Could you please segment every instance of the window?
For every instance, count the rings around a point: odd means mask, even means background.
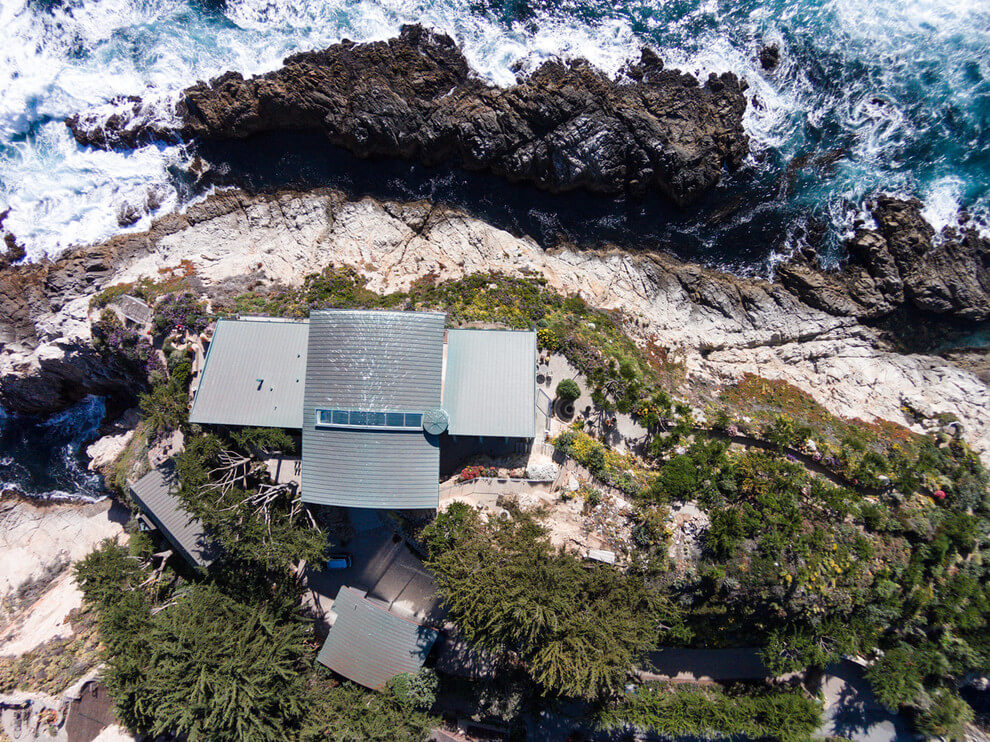
[[[387,430],[410,431],[422,430],[423,414],[418,412],[350,410],[329,409],[316,409],[316,427],[329,428],[374,429]]]

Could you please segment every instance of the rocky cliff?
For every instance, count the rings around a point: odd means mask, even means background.
[[[586,251],[565,247],[547,251],[528,238],[511,235],[463,213],[427,202],[404,203],[351,200],[336,191],[284,192],[257,197],[230,190],[156,224],[149,233],[120,237],[98,246],[74,252],[52,265],[0,270],[0,288],[16,283],[21,290],[0,289],[0,333],[20,339],[0,352],[0,402],[18,405],[19,397],[7,394],[15,379],[44,379],[46,370],[31,359],[63,357],[66,332],[74,332],[73,342],[84,346],[89,336],[84,312],[89,295],[101,286],[159,276],[173,268],[195,269],[195,279],[204,292],[219,298],[250,289],[262,291],[278,285],[298,285],[305,276],[329,265],[354,267],[376,291],[406,290],[415,279],[429,275],[445,280],[480,271],[499,271],[515,275],[541,275],[558,291],[581,294],[590,304],[622,311],[634,336],[666,348],[684,364],[691,386],[717,388],[749,373],[787,381],[807,391],[835,414],[867,420],[882,418],[921,429],[918,417],[934,419],[942,412],[957,416],[969,441],[986,456],[990,451],[990,390],[978,377],[936,356],[899,354],[887,348],[880,333],[850,317],[835,316],[805,303],[782,285],[736,277],[659,254],[633,253],[617,249]]]
[[[967,321],[984,321],[990,318],[990,241],[971,228],[947,230],[938,236],[922,215],[922,203],[915,199],[905,200],[882,195],[873,202],[871,211],[876,224],[875,228],[860,227],[846,244],[847,262],[842,271],[822,271],[813,255],[800,255],[777,270],[783,283],[806,302],[832,314],[871,320],[882,318],[904,308],[934,316]]]
[[[498,89],[472,73],[465,58],[450,36],[406,25],[397,39],[365,44],[343,42],[322,50],[287,57],[281,69],[247,80],[234,71],[184,90],[176,109],[178,124],[165,126],[136,98],[110,119],[83,115],[67,120],[78,142],[99,147],[130,147],[155,139],[236,139],[266,132],[303,130],[324,132],[329,141],[362,157],[383,156],[411,159],[427,164],[454,163],[471,170],[490,171],[514,181],[527,181],[554,192],[581,189],[604,193],[662,191],[679,205],[689,202],[718,182],[725,168],[737,168],[748,152],[748,140],[742,128],[745,83],[732,74],[711,75],[703,85],[690,75],[664,68],[659,57],[645,49],[639,64],[630,65],[616,81],[584,62],[547,62],[512,87]]]

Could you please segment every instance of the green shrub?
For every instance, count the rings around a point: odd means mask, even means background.
[[[734,509],[718,509],[710,512],[710,524],[705,536],[704,544],[706,549],[718,560],[729,560],[741,544],[745,534],[739,515]]]
[[[149,391],[139,397],[139,407],[143,419],[150,431],[157,434],[167,433],[179,429],[188,421],[189,382],[191,373],[189,361],[183,361],[173,371],[168,379],[158,378]]]
[[[675,738],[690,736],[709,738],[726,737],[762,738],[786,741],[807,740],[821,723],[821,703],[795,690],[724,691],[715,687],[700,687],[658,683],[642,686],[624,697],[619,703],[603,712],[600,722],[606,727],[613,728],[630,725],[637,729]]]
[[[602,564],[588,569],[575,555],[551,547],[545,528],[527,514],[516,513],[512,518],[482,524],[476,518],[471,529],[454,547],[431,558],[428,565],[435,575],[438,588],[449,617],[474,644],[489,650],[515,652],[532,679],[547,693],[600,699],[621,687],[642,653],[654,647],[661,633],[684,637],[677,609],[639,577]]]
[[[463,502],[455,501],[442,511],[438,511],[433,521],[423,530],[421,538],[426,547],[429,554],[435,557],[455,547],[456,544],[472,532],[477,526],[478,514],[471,506]]]
[[[572,402],[579,398],[581,393],[580,388],[576,381],[572,379],[563,379],[558,384],[556,388],[556,397],[566,402]]]
[[[879,701],[889,709],[896,710],[902,705],[914,705],[923,694],[923,680],[934,669],[932,654],[904,644],[885,651],[885,655],[868,668],[866,675]]]
[[[192,739],[220,739],[248,742],[282,742],[301,726],[308,712],[299,701],[304,689],[305,631],[301,623],[279,622],[266,608],[238,603],[211,586],[194,586],[156,614],[146,605],[126,599],[102,610],[100,630],[111,651],[102,678],[126,727],[155,736],[171,732]]]
[[[689,456],[682,454],[673,457],[662,467],[658,482],[660,488],[670,499],[683,500],[692,500],[699,486],[698,470],[695,464]]]
[[[298,737],[287,733],[286,742],[420,742],[426,739],[429,731],[437,726],[438,721],[423,712],[399,703],[392,693],[378,693],[366,690],[352,683],[334,681],[329,672],[318,666],[309,686],[306,696],[301,701],[306,711],[304,725]]]
[[[961,741],[967,738],[966,731],[966,726],[974,720],[974,710],[959,695],[949,689],[941,688],[932,693],[928,707],[918,712],[915,721],[915,728],[919,733],[932,737],[939,737],[946,740]]]
[[[436,701],[439,684],[438,676],[432,669],[423,668],[416,673],[403,673],[392,678],[388,683],[388,690],[398,704],[404,708],[423,710],[429,710]]]

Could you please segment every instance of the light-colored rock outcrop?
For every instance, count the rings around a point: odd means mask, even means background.
[[[231,191],[214,197],[141,238],[118,239],[98,286],[160,276],[163,270],[191,264],[207,290],[236,284],[242,290],[269,283],[299,284],[304,276],[330,265],[355,267],[378,292],[405,289],[417,278],[431,274],[442,280],[484,270],[543,276],[555,290],[580,293],[590,304],[625,311],[634,334],[677,352],[692,379],[728,384],[748,372],[787,381],[807,391],[837,415],[912,424],[901,409],[908,398],[928,404],[934,413],[952,413],[961,421],[965,437],[990,461],[990,389],[974,375],[938,357],[900,354],[886,349],[877,332],[847,317],[837,317],[807,306],[780,285],[728,275],[661,255],[614,250],[585,251],[563,248],[545,252],[532,239],[517,237],[464,214],[424,202],[400,204],[348,200],[335,192],[317,191],[251,198]],[[79,337],[86,333],[74,320],[80,310],[72,297],[53,317],[35,317],[40,328],[70,327]],[[4,353],[0,358],[0,374],[12,372],[25,357]],[[29,352],[36,357],[59,340],[42,340]]]
[[[26,499],[8,498],[0,501],[0,606],[0,655],[20,655],[54,638],[72,634],[67,619],[69,612],[80,606],[82,597],[73,578],[71,565],[86,555],[105,538],[122,538],[124,534],[120,516],[114,513],[109,500],[96,503],[35,503]]]

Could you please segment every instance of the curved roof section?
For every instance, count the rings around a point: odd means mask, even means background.
[[[217,320],[190,416],[190,423],[289,428],[302,428],[306,372],[308,323],[273,319],[245,320]]]
[[[317,657],[318,661],[348,679],[374,690],[383,690],[390,678],[403,673],[415,673],[422,667],[438,635],[437,631],[395,615],[366,598],[356,590],[343,585],[332,606],[337,617]]]

